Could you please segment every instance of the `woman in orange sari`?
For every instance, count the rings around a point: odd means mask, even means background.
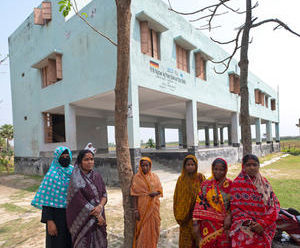
[[[131,187],[131,194],[134,198],[134,204],[136,224],[134,241],[133,242],[133,248],[156,248],[158,241],[160,233],[160,202],[159,198],[163,196],[163,192],[162,187],[160,181],[158,177],[155,173],[151,172],[152,163],[151,159],[147,157],[143,157],[140,161],[139,166],[139,170],[136,175],[134,175]]]
[[[174,215],[177,222],[180,226],[179,244],[179,248],[192,248],[196,247],[196,241],[193,237],[192,232],[192,215],[197,195],[200,190],[200,186],[203,181],[205,181],[205,176],[202,174],[197,172],[198,168],[198,162],[195,156],[191,155],[188,155],[184,158],[182,170],[180,177],[178,178],[174,194],[173,205]]]
[[[230,197],[229,193],[231,188],[232,182],[231,180],[226,178],[228,168],[227,163],[223,158],[216,158],[212,164],[212,177],[204,182],[201,187],[201,191],[198,196],[196,202],[193,215],[194,226],[194,231],[195,235],[201,236],[199,244],[199,248],[230,248],[231,244],[229,238],[229,231],[231,223],[230,204]]]

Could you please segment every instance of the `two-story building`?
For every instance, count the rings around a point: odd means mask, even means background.
[[[65,18],[61,14],[56,0],[44,1],[17,29],[9,38],[11,84],[13,107],[13,117],[15,132],[15,147],[16,171],[26,171],[26,166],[38,166],[38,161],[59,145],[67,145],[73,150],[78,150],[91,141],[101,153],[108,152],[107,126],[114,124],[114,94],[117,60],[117,48],[95,32],[76,16]],[[224,66],[214,64],[210,60],[221,60],[228,56],[224,50],[195,28],[181,16],[168,10],[168,6],[160,0],[143,1],[133,0],[131,9],[132,13],[131,26],[130,74],[128,124],[129,144],[133,158],[140,153],[140,127],[155,127],[157,150],[161,151],[165,146],[165,128],[178,128],[180,152],[201,152],[198,147],[198,129],[205,129],[205,141],[208,147],[213,138],[213,148],[224,144],[223,130],[227,129],[227,139],[230,147],[213,149],[213,157],[219,153],[234,154],[234,158],[238,159],[240,151],[240,135],[239,116],[240,106],[239,83],[239,68],[236,61],[232,61],[228,71],[223,74],[216,74],[214,70],[222,70]],[[261,151],[262,147],[261,125],[266,125],[267,150],[279,146],[273,143],[272,129],[275,125],[276,141],[279,142],[279,104],[277,92],[253,74],[249,72],[249,107],[251,118],[251,124],[255,125],[256,147],[253,151]],[[94,0],[90,1],[76,0],[79,5],[88,2],[82,9],[88,16],[89,22],[113,40],[117,40],[116,8],[113,0]],[[209,129],[213,129],[213,137],[209,137]],[[165,148],[160,154],[168,153]]]

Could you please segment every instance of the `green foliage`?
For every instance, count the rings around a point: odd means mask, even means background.
[[[71,10],[72,5],[71,0],[62,0],[58,2],[59,6],[60,6],[59,8],[59,12],[62,12],[63,16],[66,17],[68,15]]]
[[[155,146],[154,142],[152,138],[148,138],[150,139],[148,140],[145,147],[148,148],[155,148]]]
[[[2,137],[2,138],[10,140],[13,139],[13,126],[10,124],[5,124],[1,126],[0,129],[0,137]]]
[[[300,154],[300,148],[292,147],[287,147],[282,149],[281,148],[282,152],[288,153],[295,156],[299,156]]]

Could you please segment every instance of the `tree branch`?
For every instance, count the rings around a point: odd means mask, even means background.
[[[83,17],[79,14],[77,6],[76,0],[72,0],[74,1],[74,5],[72,3],[71,7],[72,5],[73,10],[78,17],[82,20],[94,31],[106,39],[112,44],[115,46],[118,46],[116,42],[115,42],[106,35],[101,32],[97,29],[91,24]],[[75,7],[73,6],[75,5]]]
[[[255,24],[252,24],[250,28],[253,28],[258,27],[266,23],[275,23],[279,24],[273,29],[275,30],[279,28],[279,27],[283,27],[284,28],[288,31],[297,36],[300,37],[300,34],[294,31],[290,28],[289,27],[289,26],[280,20],[276,18],[277,19],[267,19],[262,21]]]

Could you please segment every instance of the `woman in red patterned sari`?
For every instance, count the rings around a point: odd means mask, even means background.
[[[234,181],[232,185],[230,193],[231,195],[231,203],[232,223],[230,235],[232,239],[232,247],[247,248],[270,248],[272,243],[276,228],[276,221],[280,208],[277,198],[274,193],[270,184],[259,172],[259,159],[254,155],[250,154],[245,156],[242,161],[242,171]]]
[[[224,247],[228,248],[231,247],[229,238],[228,236],[231,222],[230,207],[230,196],[229,194],[232,182],[231,180],[226,178],[228,168],[227,163],[223,158],[216,158],[212,164],[212,177],[207,180],[202,184],[201,189],[196,202],[193,214],[193,222],[194,232],[200,241],[198,246],[201,248],[219,248]]]

